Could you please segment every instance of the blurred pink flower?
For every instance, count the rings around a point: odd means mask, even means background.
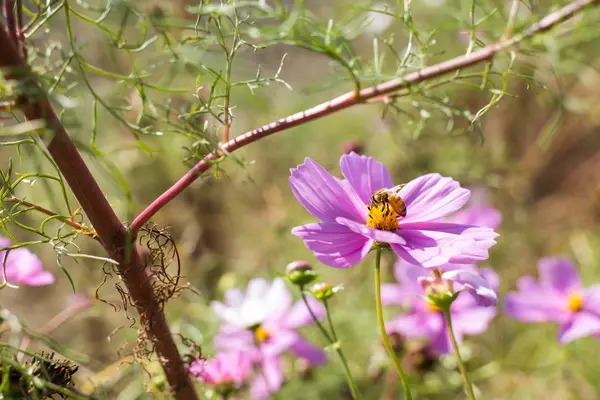
[[[493,229],[497,229],[502,221],[502,216],[499,210],[488,205],[486,197],[485,190],[481,188],[477,188],[475,189],[471,189],[471,195],[469,203],[467,207],[453,215],[449,220],[454,223],[460,224],[481,226]]]
[[[522,277],[518,282],[518,291],[509,293],[505,300],[505,311],[514,318],[526,322],[554,322],[559,324],[559,342],[565,344],[577,339],[593,334],[600,335],[600,283],[587,288],[583,288],[575,266],[569,259],[550,257],[540,259],[538,266],[540,278],[538,283],[532,276]]]
[[[32,286],[42,286],[51,284],[55,281],[53,275],[49,272],[44,270],[41,261],[31,252],[25,247],[9,250],[5,266],[6,279],[10,283],[20,284]],[[0,248],[6,248],[14,245],[9,238],[0,237]],[[0,269],[5,257],[7,251],[0,251]]]
[[[429,340],[434,351],[440,354],[448,353],[452,349],[444,316],[442,310],[429,303],[424,297],[427,293],[424,289],[423,280],[429,279],[431,270],[408,264],[400,259],[394,266],[394,273],[398,284],[382,284],[382,304],[387,305],[402,305],[408,307],[408,311],[401,314],[385,325],[388,332],[397,332],[409,338],[420,338]],[[496,304],[497,298],[495,291],[499,285],[498,275],[490,269],[479,270],[473,265],[464,265],[446,264],[438,268],[445,272],[441,275],[442,281],[451,280],[460,285],[455,287],[454,291],[463,287],[472,295],[468,296],[461,294],[452,304],[450,309],[454,331],[459,345],[465,334],[474,335],[483,333],[496,314],[496,308],[491,306]]]
[[[399,217],[384,206],[370,207],[370,197],[380,188],[392,188],[394,184],[385,166],[372,158],[351,153],[340,158],[340,166],[345,179],[339,179],[331,175],[320,165],[307,157],[302,165],[291,170],[290,184],[294,194],[303,207],[321,222],[304,225],[293,229],[292,233],[304,240],[305,244],[319,260],[328,265],[339,268],[347,268],[356,265],[368,254],[374,243],[388,243],[397,254],[409,263],[426,267],[434,267],[449,263],[474,263],[488,258],[488,249],[496,243],[493,239],[499,235],[493,229],[471,225],[441,221],[446,217],[461,209],[468,201],[470,192],[452,179],[436,174],[428,174],[412,180],[398,192],[407,207],[407,217]]]
[[[208,385],[215,387],[215,390],[221,394],[227,394],[240,389],[252,372],[253,360],[249,352],[225,352],[217,354],[214,358],[207,360],[197,360],[190,365],[189,373]]]
[[[250,281],[245,294],[236,288],[228,290],[225,295],[225,304],[214,300],[211,305],[214,312],[225,324],[221,326],[219,333],[214,339],[215,347],[223,351],[243,351],[250,352],[255,362],[263,372],[254,376],[251,385],[252,396],[256,399],[266,398],[271,393],[278,391],[284,379],[280,358],[280,354],[288,350],[315,365],[321,365],[327,360],[323,351],[306,341],[296,330],[313,322],[306,305],[301,300],[292,305],[292,297],[282,278],[277,278],[270,284],[262,278],[257,278]],[[317,318],[325,317],[325,310],[322,304],[314,299],[309,298],[309,305]]]

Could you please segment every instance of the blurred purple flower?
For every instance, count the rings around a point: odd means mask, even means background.
[[[41,261],[31,252],[25,247],[10,250],[6,259],[5,268],[6,278],[9,283],[22,284],[32,286],[42,286],[51,284],[55,281],[53,275],[49,272],[44,270]],[[9,238],[0,237],[0,248],[6,248],[14,245]],[[0,269],[5,257],[7,251],[0,251]]]
[[[540,259],[538,266],[540,278],[538,283],[532,276],[521,277],[518,282],[518,291],[509,293],[505,300],[505,311],[514,318],[526,322],[554,322],[559,324],[559,342],[565,344],[577,339],[593,334],[600,335],[600,283],[587,288],[583,288],[575,266],[569,259],[550,257]]]
[[[440,354],[448,353],[452,349],[444,316],[443,311],[426,301],[424,297],[426,293],[421,282],[429,277],[431,271],[399,260],[394,267],[394,273],[398,284],[382,284],[382,304],[387,305],[403,305],[408,307],[408,311],[401,314],[385,325],[388,332],[396,332],[410,338],[421,338],[429,340],[434,351]],[[483,333],[492,319],[496,314],[496,307],[485,307],[496,304],[497,298],[495,292],[499,285],[498,277],[496,273],[489,269],[478,270],[475,265],[463,265],[448,264],[438,267],[445,272],[441,275],[442,280],[451,279],[456,283],[454,290],[460,289],[462,285],[472,296],[459,295],[450,308],[454,332],[460,345],[464,334],[474,335]]]
[[[426,267],[434,267],[449,263],[472,263],[488,259],[488,249],[495,244],[494,238],[498,236],[493,229],[470,225],[440,221],[463,207],[469,199],[469,190],[460,187],[459,183],[450,178],[445,178],[438,174],[429,174],[416,178],[404,186],[399,193],[407,208],[407,216],[399,219],[397,213],[389,213],[384,206],[368,207],[373,193],[382,188],[392,188],[394,184],[385,166],[372,158],[353,153],[341,156],[340,163],[342,173],[346,179],[339,179],[331,175],[320,165],[308,158],[296,168],[291,170],[290,185],[296,197],[306,210],[321,221],[293,228],[292,233],[304,240],[305,244],[319,260],[328,265],[339,268],[352,267],[361,261],[371,249],[375,242],[388,243],[397,254],[409,263]]]
[[[482,197],[480,190],[475,191],[477,192],[472,192],[475,196],[472,195],[468,207],[463,210],[456,213],[450,219],[451,222],[459,224],[472,225],[485,227],[493,229],[497,229],[502,221],[502,216],[499,210],[490,206],[485,203],[483,203],[481,199],[473,199],[473,197]]]
[[[222,394],[240,389],[252,372],[253,360],[250,353],[244,352],[226,352],[217,354],[214,358],[207,360],[200,359],[193,362],[190,366],[189,373],[208,385],[215,387],[216,391]]]
[[[283,370],[281,365],[280,354],[288,350],[315,365],[321,365],[327,360],[323,351],[306,341],[296,330],[313,322],[308,309],[301,300],[292,305],[292,297],[283,280],[277,277],[271,284],[261,278],[250,280],[245,294],[237,288],[228,290],[225,295],[225,304],[215,301],[211,304],[213,311],[224,323],[214,341],[216,348],[223,351],[247,351],[253,354],[254,362],[260,366],[262,373],[254,376],[251,386],[252,397],[256,399],[266,398],[271,393],[278,391],[283,381]],[[322,304],[314,299],[308,298],[309,304],[317,319],[325,316],[325,310]]]

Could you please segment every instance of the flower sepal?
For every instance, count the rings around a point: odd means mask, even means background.
[[[393,251],[389,243],[383,242],[378,242],[374,241],[369,252],[372,252],[377,250],[388,251]]]
[[[458,297],[461,291],[455,292],[457,293],[445,292],[437,293],[425,296],[424,298],[427,303],[434,309],[438,309],[445,312],[449,312],[450,308],[452,304]]]

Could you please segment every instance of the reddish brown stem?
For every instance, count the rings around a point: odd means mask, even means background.
[[[477,64],[491,60],[497,53],[513,46],[527,38],[546,31],[563,21],[570,18],[588,5],[597,4],[600,0],[577,0],[541,19],[519,35],[514,36],[509,40],[503,40],[492,44],[467,55],[463,55],[386,82],[381,84],[360,90],[359,95],[352,91],[304,111],[294,114],[258,128],[236,137],[221,146],[224,151],[232,152],[265,137],[326,116],[362,103],[389,93],[405,89],[416,84]],[[149,221],[152,216],[189,186],[210,167],[210,162],[215,160],[215,154],[209,154],[188,171],[182,178],[160,196],[136,217],[130,227],[131,232],[136,232]]]
[[[118,268],[131,300],[140,315],[140,324],[144,329],[158,356],[176,399],[197,399],[192,382],[169,329],[164,313],[154,294],[150,281],[146,275],[144,265],[135,249],[133,238],[120,222],[72,141],[70,136],[54,111],[49,101],[37,83],[12,35],[0,21],[0,68],[10,69],[12,79],[20,79],[29,83],[31,87],[38,89],[38,95],[23,111],[29,120],[45,119],[48,127],[55,134],[48,146],[48,150],[94,228],[110,257],[119,263]]]

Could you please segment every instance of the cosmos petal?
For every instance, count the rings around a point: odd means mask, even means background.
[[[577,339],[591,335],[600,333],[600,318],[582,310],[581,312],[575,313],[570,320],[560,326],[559,335],[559,340],[561,344],[566,344]]]
[[[406,251],[417,250],[427,250],[427,255],[411,254],[416,260],[429,257],[436,253],[431,248],[437,247],[440,256],[448,257],[443,263],[469,264],[486,260],[489,256],[488,249],[497,243],[493,240],[499,235],[491,229],[487,228],[441,222],[427,222],[423,223],[402,223],[398,233],[404,237],[407,241]],[[420,263],[405,259],[414,264]],[[422,261],[421,265],[426,266]]]
[[[567,299],[554,291],[540,286],[530,277],[522,277],[518,283],[519,291],[509,293],[506,297],[504,303],[505,312],[512,317],[518,320],[526,322],[544,322],[548,321],[561,322],[570,319],[570,314],[566,305]]]
[[[347,190],[341,185],[339,180],[331,175],[321,166],[309,158],[306,158],[303,164],[291,170],[291,174],[289,181],[294,194],[303,207],[315,217],[324,222],[330,222],[334,221],[336,217],[343,217],[355,220],[364,220],[366,217],[366,207],[360,200],[357,195]]]
[[[492,319],[495,317],[497,311],[496,308],[488,307],[480,307],[475,306],[452,314],[452,322],[455,333],[458,332],[469,335],[476,335],[484,333]]]
[[[311,363],[311,365],[317,366],[326,363],[327,358],[324,352],[319,348],[313,345],[298,335],[296,341],[291,345],[290,350],[299,357],[303,358]]]
[[[416,178],[405,185],[399,193],[406,205],[407,209],[407,216],[402,220],[406,222],[421,222],[437,220],[450,215],[459,210],[468,202],[470,194],[470,190],[460,187],[459,183],[451,178],[443,177],[439,174],[433,173]]]
[[[346,226],[333,222],[323,222],[304,225],[297,227],[292,230],[293,234],[303,239],[306,246],[313,251],[315,255],[319,260],[327,265],[338,268],[349,268],[359,263],[367,254],[371,247],[372,241],[362,235],[356,233]]]
[[[563,294],[568,295],[569,293],[581,288],[581,284],[576,267],[572,261],[566,258],[552,257],[541,258],[538,264],[538,268],[540,276],[540,281],[542,285],[555,290]]]
[[[392,178],[384,165],[371,157],[361,156],[353,152],[342,156],[340,160],[340,166],[342,173],[352,186],[364,204],[369,204],[371,195],[380,188],[390,188],[394,186]]]
[[[478,274],[471,271],[463,270],[454,270],[442,273],[442,279],[450,280],[460,284],[473,296],[479,305],[486,307],[494,306],[498,303],[498,298],[496,293],[489,282],[484,278]]]
[[[326,315],[326,310],[321,302],[312,297],[307,296],[306,299],[311,311],[302,300],[296,302],[292,308],[287,313],[285,317],[285,327],[291,329],[295,329],[313,323],[313,316],[312,318],[311,313],[318,319],[323,319]]]
[[[452,223],[485,227],[495,229],[500,225],[502,218],[500,211],[492,207],[484,206],[472,206],[453,215],[451,218]]]

